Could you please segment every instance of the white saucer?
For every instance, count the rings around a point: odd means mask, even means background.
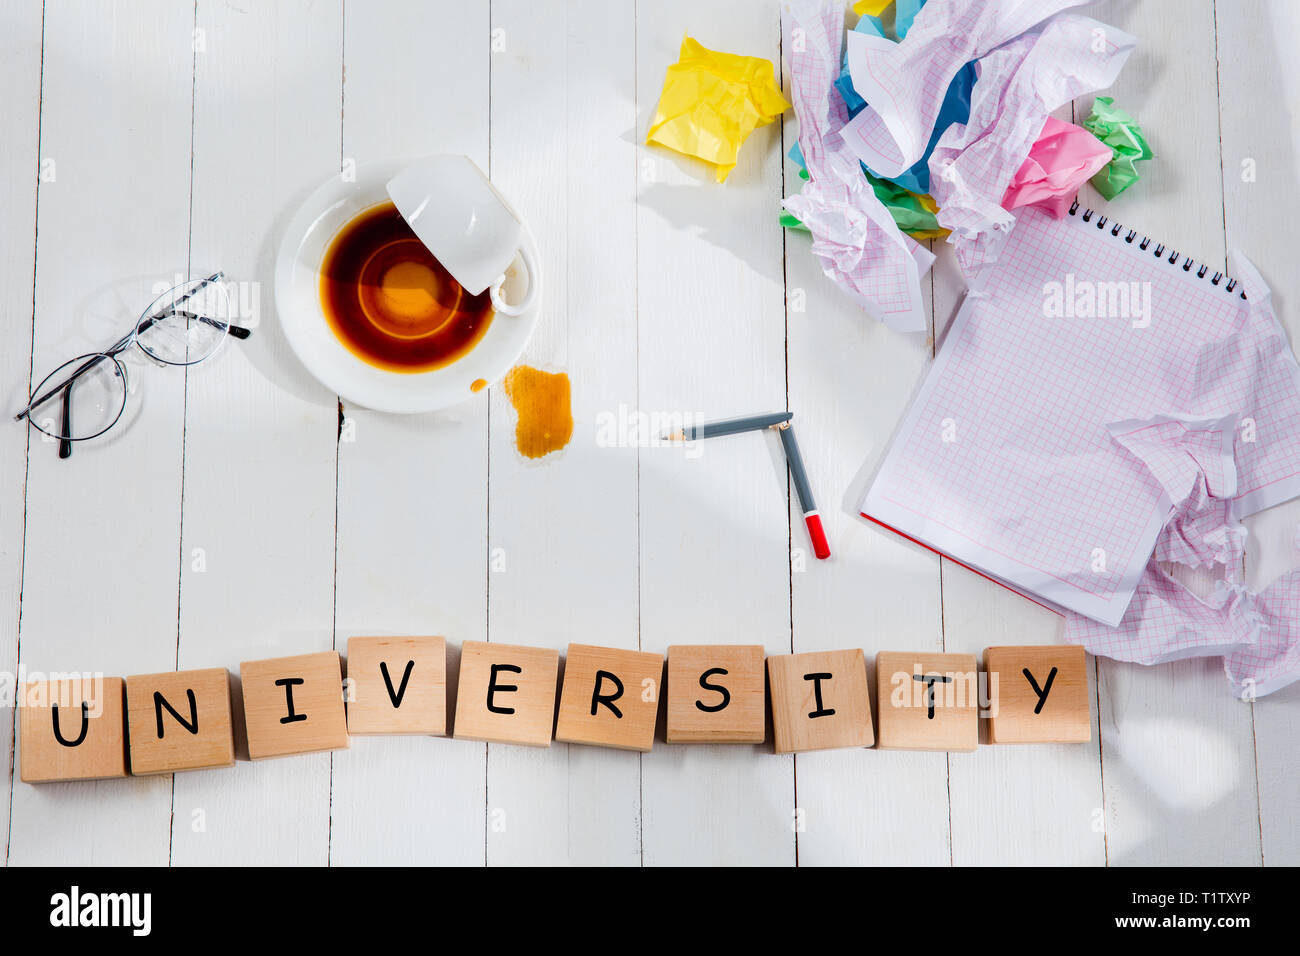
[[[521,316],[494,315],[485,335],[469,353],[447,366],[427,372],[399,374],[373,366],[354,355],[336,338],[324,315],[319,292],[320,269],[327,247],[340,228],[364,209],[390,200],[384,186],[409,160],[388,160],[358,166],[354,182],[345,182],[336,174],[311,194],[293,216],[280,243],[275,266],[275,308],[285,336],[301,362],[314,377],[345,400],[380,412],[409,413],[432,411],[463,402],[475,396],[470,386],[480,380],[492,385],[518,361],[536,325],[541,302]],[[517,258],[507,273],[504,289],[508,301],[518,301],[526,291],[527,279]],[[539,258],[534,238],[525,223],[524,241],[535,261]],[[533,280],[541,284],[540,270]]]

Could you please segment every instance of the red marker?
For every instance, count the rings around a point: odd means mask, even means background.
[[[816,557],[823,560],[830,556],[829,544],[812,493],[792,425],[787,421],[773,426],[779,432],[786,455],[792,478],[800,503],[804,518]]]
[[[678,441],[696,440],[770,428],[779,432],[815,555],[821,560],[830,557],[829,545],[819,513],[814,502],[811,489],[791,424],[792,412],[780,412],[686,427],[663,437]]]

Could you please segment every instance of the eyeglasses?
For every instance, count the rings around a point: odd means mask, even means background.
[[[69,458],[73,442],[89,440],[105,433],[120,420],[125,409],[129,390],[128,373],[122,358],[135,345],[151,359],[164,366],[192,366],[214,356],[228,335],[242,340],[249,337],[250,329],[231,324],[229,296],[223,283],[224,273],[220,272],[181,284],[159,295],[144,311],[128,333],[103,352],[85,354],[69,360],[45,377],[31,393],[30,403],[15,416],[16,421],[26,419],[31,425],[60,443],[59,456]]]

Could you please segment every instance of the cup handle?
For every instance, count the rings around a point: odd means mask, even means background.
[[[530,252],[525,245],[519,251],[528,279],[527,293],[521,302],[513,305],[506,302],[502,296],[502,289],[505,279],[504,273],[490,287],[490,299],[495,310],[508,316],[518,316],[532,308],[537,297],[538,286],[536,265]]]

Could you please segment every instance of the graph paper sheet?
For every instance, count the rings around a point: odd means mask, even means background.
[[[922,158],[950,83],[965,63],[978,58],[1062,10],[1082,5],[1087,0],[996,0],[974,4],[966,0],[928,0],[901,43],[855,31],[848,35],[848,63],[855,92],[870,105],[842,130],[843,142],[877,174],[890,178],[898,175]]]
[[[987,264],[996,261],[998,250],[1014,218],[1002,206],[1007,189],[1045,128],[1050,112],[1084,94],[1111,86],[1137,41],[1124,32],[1086,17],[1063,14],[1047,22],[1039,32],[1026,34],[987,54],[978,64],[979,76],[972,93],[969,121],[948,127],[937,143],[930,159],[932,193],[939,206],[938,223],[952,231],[948,239],[966,276],[971,277]]]
[[[1058,221],[1033,208],[1021,210],[997,267],[982,274],[980,286],[964,302],[861,507],[863,514],[1038,599],[1113,627],[1120,622],[1174,507],[1168,489],[1170,473],[1135,453],[1134,422],[1250,422],[1250,428],[1235,429],[1217,464],[1195,440],[1201,472],[1232,468],[1234,508],[1237,518],[1300,494],[1300,371],[1271,310],[1251,309],[1239,285],[1191,263],[1173,249],[1088,212]]]

